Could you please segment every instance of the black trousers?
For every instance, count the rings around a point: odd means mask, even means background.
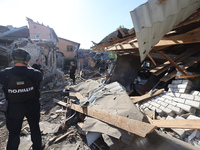
[[[73,80],[73,84],[75,84],[75,75],[74,74],[70,74],[70,78]]]
[[[7,144],[7,150],[18,150],[18,148],[20,141],[20,134],[22,126],[24,116],[26,117],[30,127],[31,135],[31,140],[33,143],[33,150],[40,150],[42,141],[41,138],[41,134],[39,125],[40,115],[40,107],[39,100],[38,102],[34,102],[18,103],[9,103],[8,105],[8,109],[6,121],[6,125],[9,132],[9,136]]]

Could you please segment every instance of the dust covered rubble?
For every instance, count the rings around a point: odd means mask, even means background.
[[[168,86],[168,91],[165,91],[164,93],[157,96],[145,102],[138,104],[137,105],[138,108],[148,115],[153,119],[159,119],[163,120],[168,119],[200,119],[200,92],[196,90],[195,91],[195,86],[200,82],[196,80],[178,79],[174,79]],[[165,133],[169,135],[191,144],[198,148],[200,148],[200,130],[190,129],[167,129],[161,128],[160,130]]]

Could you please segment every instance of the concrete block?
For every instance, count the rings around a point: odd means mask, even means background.
[[[159,103],[157,104],[161,105],[162,101],[157,100],[156,103]]]
[[[157,107],[153,106],[152,105],[151,110],[155,110],[154,111],[157,109],[155,108]]]
[[[166,99],[164,102],[168,104],[171,104],[172,100]]]
[[[194,100],[194,95],[188,94],[181,94],[180,97],[185,99]]]
[[[177,88],[182,89],[191,89],[191,85],[183,84],[179,84]]]
[[[182,109],[187,112],[194,113],[196,112],[196,109],[191,106],[179,103],[178,102],[177,107],[178,107]]]
[[[167,95],[174,97],[180,97],[181,94],[176,92],[170,93],[168,91]]]
[[[144,105],[141,105],[140,108],[144,110],[146,108],[148,108]]]
[[[149,105],[148,108],[150,109],[154,106],[151,105]]]
[[[160,106],[160,108],[158,109],[160,109],[167,114],[172,116],[173,115],[174,115],[173,111],[170,109],[163,107],[165,106]]]
[[[189,93],[190,91],[191,90],[185,89],[179,89],[179,93]]]
[[[176,116],[175,119],[186,119],[180,116]]]
[[[173,98],[173,101],[175,101],[179,103],[185,103],[185,99],[181,98]]]
[[[190,115],[186,118],[189,119],[200,119],[200,117],[194,116],[195,115]]]
[[[160,115],[162,116],[163,112],[161,109],[157,108],[156,107],[156,112]]]
[[[185,137],[185,130],[183,129],[179,129],[171,128],[174,132],[178,134],[182,139]],[[173,120],[174,119],[175,120],[173,117],[169,116],[167,116],[166,120],[170,120],[168,119]]]
[[[177,86],[173,84],[169,84],[168,87],[169,88],[175,88]]]
[[[183,113],[183,109],[182,111],[179,107],[176,107],[172,105],[168,105],[167,108],[172,110],[177,114],[182,114]]]
[[[166,99],[162,97],[159,97],[158,100],[160,101],[164,101]]]
[[[191,87],[193,83],[191,82],[193,81],[188,80],[182,80],[182,84],[183,84],[191,85]]]
[[[200,109],[200,102],[190,100],[186,100],[185,103],[186,104],[194,107],[198,109]]]
[[[182,82],[182,80],[173,80],[171,84],[181,84]]]
[[[197,101],[199,101],[200,103],[200,96],[194,96],[194,100]]]
[[[193,92],[192,90],[190,94],[195,95],[199,95],[200,92],[198,91],[193,90]]]
[[[167,107],[168,105],[168,103],[163,102],[160,104],[164,107]]]
[[[170,99],[168,100],[172,99],[172,96],[166,95],[162,97],[166,98],[164,99]]]
[[[154,107],[159,108],[161,106],[155,102],[152,102],[151,105],[156,106]]]
[[[144,105],[145,107],[149,107],[150,104],[148,103],[143,103],[145,104],[141,104]]]

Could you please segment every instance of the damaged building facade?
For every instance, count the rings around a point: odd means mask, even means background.
[[[58,38],[54,30],[48,26],[46,26],[37,22],[34,22],[32,19],[28,18],[27,19],[29,26],[29,28],[26,26],[18,28],[15,28],[11,26],[1,26],[0,29],[0,42],[1,40],[0,45],[2,53],[0,54],[1,56],[1,60],[0,64],[2,69],[13,65],[9,57],[10,52],[17,47],[26,49],[31,55],[31,60],[29,61],[29,65],[32,66],[36,61],[38,58],[40,61],[40,63],[43,69],[44,77],[44,84],[45,84],[52,80],[53,77],[60,72],[57,68],[57,62],[56,60],[58,48]]]

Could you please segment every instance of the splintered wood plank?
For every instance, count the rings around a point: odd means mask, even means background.
[[[163,93],[164,91],[164,89],[160,89],[154,92],[150,92],[141,96],[140,96],[136,98],[134,97],[130,97],[134,103],[136,103],[146,100],[150,99],[158,95]]]
[[[156,62],[154,60],[150,55],[151,54],[147,54],[147,55],[153,63],[156,67],[157,66]]]
[[[189,51],[189,50],[182,55],[180,55],[177,59],[173,60],[177,63],[186,59],[192,55],[198,52],[199,51],[197,48],[193,51]],[[154,75],[158,76],[159,75],[168,69],[173,66],[170,62],[171,61],[167,61],[171,64],[169,64],[165,67],[161,69],[154,73]]]
[[[166,82],[175,77],[177,72],[175,69],[174,71],[165,76],[160,79],[160,81]]]
[[[167,61],[162,64],[156,67],[149,72],[155,73],[160,70],[164,68],[165,67],[169,66],[171,64],[169,63],[171,62]],[[190,55],[190,51],[189,50],[177,56],[173,59],[172,60],[176,62],[181,58],[188,55],[189,53]],[[169,67],[166,69],[165,69],[166,71]]]
[[[143,122],[136,120],[135,120],[121,116],[120,116],[113,114],[105,112],[90,108],[86,107],[82,107],[78,105],[74,104],[71,104],[70,108],[81,113],[95,118],[112,125],[127,131],[138,135],[145,138],[146,134],[153,132],[156,128],[155,126],[148,123]],[[67,105],[67,103],[60,101],[56,99],[53,101],[61,105],[66,107]]]
[[[142,137],[143,137],[147,136],[145,135],[152,132],[157,128],[153,125],[151,125],[147,123],[135,120],[121,116],[120,116],[113,114],[105,112],[90,108],[86,107],[82,107],[78,105],[72,103],[70,108],[74,110],[84,114],[95,118],[112,125],[127,131],[133,133]]]
[[[184,119],[176,120],[172,119],[174,120],[149,120],[151,124],[158,127],[167,128],[171,128],[186,129],[200,129],[200,119]]]
[[[170,80],[171,79],[176,76],[177,71],[175,69],[174,71],[167,75],[161,78],[160,81],[166,82]],[[198,57],[197,57],[192,61],[190,61],[185,64],[184,63],[184,68],[187,69],[193,65],[199,62],[200,60],[200,56]]]
[[[63,135],[55,140],[54,143],[55,143],[59,141],[68,135],[76,131],[72,130],[68,132]]]
[[[200,75],[180,75],[179,78],[191,78],[200,77]]]
[[[121,28],[119,29],[118,29],[120,33],[121,33],[123,37],[126,36],[126,35]]]
[[[179,70],[182,74],[187,75],[189,74],[184,70],[172,60],[168,57],[161,51],[160,50],[160,54],[164,57],[169,61],[170,61],[171,64]]]

